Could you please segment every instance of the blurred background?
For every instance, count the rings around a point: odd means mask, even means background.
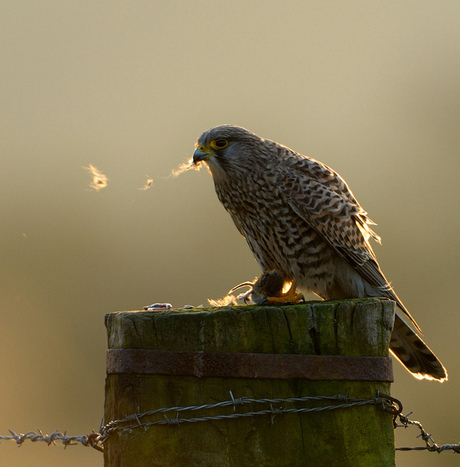
[[[0,4],[1,51],[0,244],[0,374],[0,435],[40,429],[49,434],[56,429],[79,435],[98,429],[103,412],[106,338],[103,315],[113,311],[138,309],[155,301],[170,302],[175,306],[207,304],[207,298],[220,298],[233,286],[260,273],[254,258],[215,196],[212,180],[206,170],[187,172],[174,179],[169,173],[192,155],[195,140],[205,129],[223,123],[238,124],[330,165],[346,179],[358,199],[376,223],[384,245],[374,247],[382,268],[426,334],[425,338],[449,370],[450,381],[443,384],[415,380],[396,362],[393,395],[403,401],[404,411],[422,423],[440,445],[460,441],[458,319],[459,246],[460,48],[460,3],[456,1],[231,1],[39,1],[3,0]],[[27,442],[19,450],[13,441],[0,444],[2,466],[102,466],[102,454],[79,445],[66,449]],[[459,458],[452,453],[404,452],[397,455],[398,465],[457,466]],[[416,428],[395,431],[397,446],[423,446]],[[108,186],[98,191],[90,188],[89,163],[108,176]],[[148,178],[154,179],[150,189],[142,190]]]

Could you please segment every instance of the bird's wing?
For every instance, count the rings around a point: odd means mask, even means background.
[[[282,175],[281,189],[282,195],[297,215],[307,222],[335,249],[355,267],[360,266],[371,260],[375,260],[375,256],[369,241],[370,236],[380,243],[380,239],[369,226],[373,223],[359,204],[343,179],[329,167],[312,159],[301,157],[294,157],[289,159],[289,164],[281,169]]]
[[[396,301],[418,328],[416,323],[392,289],[379,267],[374,253],[369,241],[371,237],[380,242],[380,238],[368,226],[374,224],[360,205],[343,179],[329,167],[319,162],[309,158],[299,156],[290,158],[284,167],[280,167],[282,176],[279,186],[283,197],[293,211],[319,233],[324,240],[350,264],[372,285],[381,289],[383,295]]]
[[[300,193],[285,193],[285,199],[294,212],[318,232],[324,240],[342,256],[372,284],[378,287],[385,287],[387,283],[379,268],[372,248],[369,242],[371,230],[367,223],[365,214],[352,204],[344,197],[318,182],[310,180],[302,180],[297,176],[292,179],[291,183],[300,186]]]

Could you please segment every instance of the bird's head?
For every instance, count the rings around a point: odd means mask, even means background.
[[[193,157],[193,162],[196,166],[201,162],[205,162],[215,178],[226,173],[227,175],[234,170],[244,170],[248,168],[254,155],[261,147],[262,138],[241,127],[230,125],[222,125],[210,129],[201,135],[196,144],[196,148]]]

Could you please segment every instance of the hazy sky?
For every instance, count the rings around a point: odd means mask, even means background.
[[[377,226],[384,245],[374,247],[384,272],[424,331],[426,340],[449,369],[450,381],[443,385],[415,380],[396,363],[393,392],[440,443],[459,442],[460,426],[457,410],[460,385],[456,293],[460,276],[459,220],[460,74],[460,3],[456,1],[232,1],[6,1],[0,1],[0,134],[0,240],[1,370],[0,395],[2,419],[0,432],[61,429],[79,435],[98,427],[103,413],[105,357],[104,314],[113,311],[138,308],[156,301],[167,301],[177,307],[223,296],[233,286],[260,273],[254,258],[215,196],[211,178],[204,170],[170,178],[170,173],[192,155],[195,140],[205,129],[225,122],[242,125],[264,137],[278,141],[330,165],[344,177]],[[12,442],[2,442],[0,449],[6,466],[101,466],[101,454],[81,446],[66,449],[28,443],[19,450]],[[397,454],[399,464],[451,466],[459,460],[449,452],[438,455],[417,452]],[[97,191],[91,188],[90,163],[108,177],[107,187]],[[416,430],[396,433],[397,445],[417,445]],[[151,188],[142,190],[148,179],[153,179]]]

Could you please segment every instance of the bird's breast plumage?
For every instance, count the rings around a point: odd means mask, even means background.
[[[274,270],[280,271],[287,280],[295,280],[304,289],[311,289],[326,299],[332,283],[332,268],[333,255],[331,249],[311,225],[299,218],[283,196],[282,184],[284,175],[274,169],[255,179],[249,172],[243,179],[229,179],[227,183],[216,183],[216,191],[219,199],[230,214],[238,229],[245,238],[263,271]]]

